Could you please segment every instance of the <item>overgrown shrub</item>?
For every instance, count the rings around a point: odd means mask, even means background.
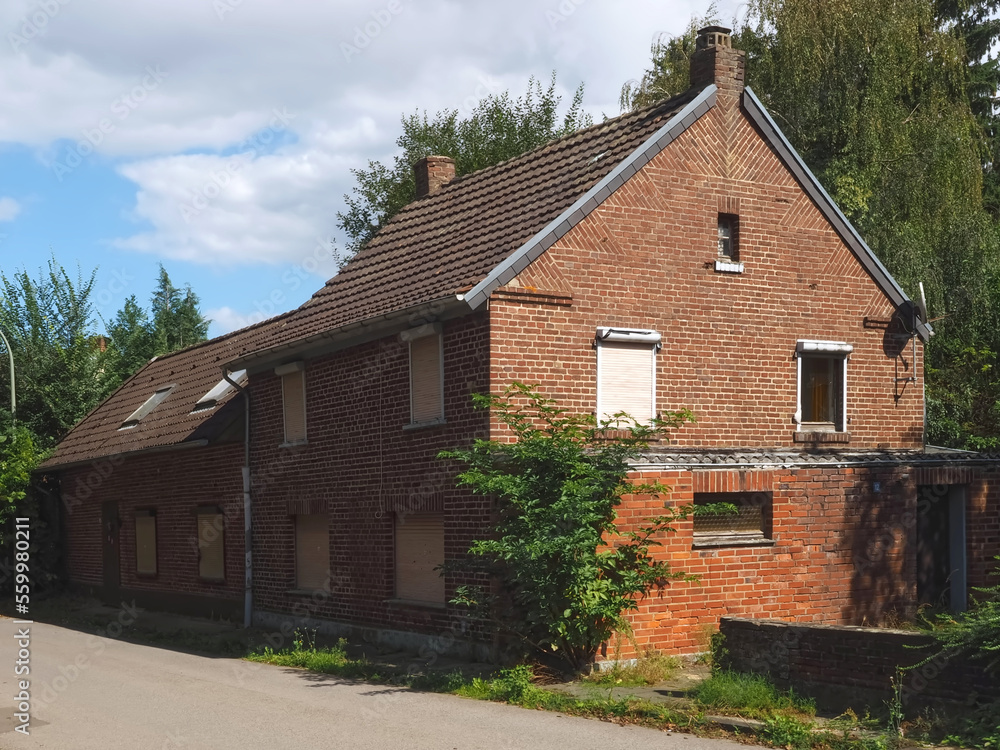
[[[637,608],[639,600],[653,589],[690,576],[671,569],[666,561],[653,558],[649,552],[690,508],[664,508],[660,515],[645,521],[638,530],[622,531],[616,526],[617,510],[624,494],[659,496],[668,489],[659,483],[635,485],[628,483],[629,464],[652,439],[692,418],[689,412],[671,412],[644,427],[620,413],[608,424],[599,424],[593,415],[568,414],[532,387],[517,382],[500,395],[474,395],[476,408],[491,410],[493,417],[512,432],[513,441],[477,440],[471,448],[442,452],[441,457],[460,461],[468,467],[457,476],[460,484],[496,499],[497,520],[490,537],[473,542],[469,559],[457,566],[486,573],[502,583],[500,596],[481,586],[460,586],[454,602],[466,605],[501,631],[514,635],[543,657],[555,657],[573,670],[584,670],[616,629],[626,625],[624,614]]]

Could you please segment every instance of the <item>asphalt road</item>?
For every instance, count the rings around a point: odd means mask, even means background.
[[[291,669],[224,658],[210,658],[112,640],[64,628],[36,623],[30,627],[31,727],[28,737],[15,731],[15,699],[19,689],[14,672],[19,650],[14,621],[0,618],[0,749],[43,748],[54,750],[174,749],[253,750],[332,748],[411,750],[485,748],[500,750],[558,748],[614,750],[642,750],[646,748],[677,748],[685,750],[735,750],[735,743],[612,724],[443,695],[427,694],[352,682]]]

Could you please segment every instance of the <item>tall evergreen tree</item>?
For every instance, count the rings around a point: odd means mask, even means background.
[[[106,369],[110,387],[115,387],[128,378],[149,361],[156,354],[154,331],[146,311],[138,304],[133,294],[127,300],[112,322],[107,326],[108,340]]]
[[[165,354],[206,340],[209,322],[201,313],[199,308],[200,300],[188,284],[183,290],[174,286],[167,272],[161,264],[158,279],[158,283],[151,300],[151,314],[153,331],[154,351],[156,355]]]

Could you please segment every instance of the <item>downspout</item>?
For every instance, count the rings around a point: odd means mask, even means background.
[[[252,582],[253,567],[252,562],[252,510],[250,460],[250,399],[248,391],[231,378],[226,366],[222,367],[223,379],[239,391],[243,396],[245,416],[244,453],[244,464],[242,468],[244,523],[245,578],[244,613],[244,627],[249,628],[252,624]]]

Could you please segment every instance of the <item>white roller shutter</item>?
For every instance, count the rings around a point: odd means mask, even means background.
[[[445,603],[444,579],[436,568],[444,563],[444,545],[443,514],[439,513],[397,514],[395,542],[396,597],[400,599],[433,603]]]
[[[619,411],[624,411],[640,423],[648,423],[655,415],[654,346],[644,343],[638,344],[619,342],[601,342],[598,347],[598,418],[603,422]]]

